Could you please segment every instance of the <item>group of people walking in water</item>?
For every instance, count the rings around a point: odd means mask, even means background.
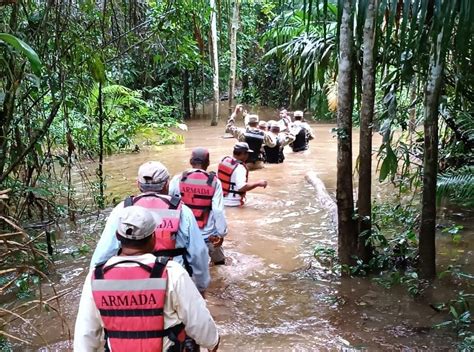
[[[75,326],[74,351],[95,351],[104,346],[105,351],[122,352],[199,351],[199,345],[211,351],[217,351],[220,339],[215,322],[206,306],[205,292],[210,282],[209,265],[225,265],[227,260],[221,247],[228,230],[223,207],[243,206],[247,192],[257,187],[267,187],[267,181],[248,182],[248,171],[262,168],[264,163],[280,163],[284,161],[283,148],[289,144],[294,152],[306,150],[310,139],[315,138],[311,128],[304,120],[302,111],[295,111],[293,122],[286,110],[282,110],[278,121],[259,121],[258,115],[248,114],[238,104],[227,123],[226,131],[239,140],[234,146],[232,156],[226,156],[219,162],[217,173],[209,172],[210,156],[206,148],[200,147],[193,149],[190,159],[190,168],[172,178],[164,165],[157,161],[150,161],[140,166],[137,179],[139,195],[127,197],[112,210],[92,257],[89,271],[84,284]],[[246,127],[236,127],[236,117],[243,116]]]

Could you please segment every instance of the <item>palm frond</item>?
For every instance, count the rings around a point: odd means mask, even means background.
[[[439,201],[442,197],[447,197],[457,203],[468,206],[474,206],[474,166],[466,166],[454,171],[438,175],[437,188],[437,197]]]

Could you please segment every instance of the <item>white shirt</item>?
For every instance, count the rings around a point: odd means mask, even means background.
[[[218,341],[218,335],[217,328],[204,300],[186,271],[177,262],[169,261],[166,266],[168,273],[168,281],[164,309],[164,325],[165,329],[184,322],[187,335],[194,339],[202,347],[210,349],[214,348]],[[74,339],[74,352],[91,352],[100,350],[104,344],[102,336],[103,328],[103,323],[93,298],[91,284],[92,269],[88,274],[84,284],[75,326]],[[138,256],[115,256],[107,261],[106,266],[125,259],[135,260],[148,265],[155,262],[155,258],[151,253]],[[163,352],[173,344],[166,336],[163,341]],[[132,263],[125,263],[118,266],[132,266],[137,265]]]
[[[247,171],[244,165],[239,163],[235,169],[231,176],[231,182],[235,184],[234,189],[236,191],[238,191],[247,184]],[[224,198],[224,205],[232,207],[241,206],[241,197],[239,194],[229,193]]]
[[[208,220],[201,232],[205,240],[211,235],[215,235],[223,237],[227,234],[227,223],[225,217],[223,198],[222,186],[220,180],[216,177],[216,188],[214,194],[212,198],[212,209],[210,212]],[[180,190],[179,185],[182,175],[181,174],[174,176],[171,181],[169,187],[169,195],[171,196],[175,195],[180,197]],[[194,171],[197,169],[191,169],[187,171]]]

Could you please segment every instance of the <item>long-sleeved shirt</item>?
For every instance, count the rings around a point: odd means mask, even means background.
[[[240,142],[245,142],[245,132],[248,131],[244,128],[240,128],[236,126],[235,125],[233,120],[231,119],[230,118],[226,127],[226,133],[229,133]],[[271,148],[274,147],[276,142],[271,138],[268,132],[264,132],[264,137],[263,144]],[[254,129],[259,131],[261,131],[257,128]],[[247,127],[251,129],[253,128],[251,127]]]
[[[296,136],[302,127],[306,129],[308,131],[308,135],[310,140],[315,138],[314,132],[308,123],[297,120],[295,121],[294,121],[290,129],[291,132]]]
[[[203,298],[194,285],[188,274],[180,265],[173,261],[169,261],[166,266],[168,275],[165,303],[163,312],[165,329],[184,322],[187,335],[193,338],[202,347],[211,349],[215,347],[218,342],[218,334],[216,326]],[[91,280],[93,269],[88,274],[84,284],[75,326],[74,339],[74,352],[91,352],[98,351],[103,345],[102,335],[103,323],[93,298]],[[135,260],[147,265],[154,263],[155,258],[151,253],[137,256],[115,256],[107,261],[106,266],[113,264],[125,259]],[[163,341],[163,352],[173,344],[166,336]],[[124,264],[117,266],[133,266],[137,264]]]
[[[193,279],[199,291],[204,291],[208,286],[210,282],[208,248],[202,236],[192,211],[188,207],[183,204],[181,212],[179,226],[176,238],[176,248],[186,248],[187,252],[187,259],[193,271]],[[100,239],[93,254],[91,261],[91,267],[104,262],[117,254],[120,247],[120,243],[116,237],[116,230],[118,226],[118,216],[124,205],[122,201],[113,210],[108,218]],[[179,256],[172,259],[179,263],[183,264],[182,256]]]
[[[227,233],[227,224],[225,216],[223,194],[221,181],[216,177],[216,186],[214,194],[212,198],[212,208],[209,215],[207,223],[201,231],[201,232],[206,242],[210,235],[214,235],[224,237]],[[181,175],[176,175],[171,181],[169,187],[169,195],[172,196],[174,195],[179,196],[180,194],[180,189],[179,185],[181,177]],[[198,169],[191,169],[187,171],[190,172],[197,170]]]
[[[271,137],[275,142],[275,147],[278,139],[279,143],[280,141],[280,146],[283,147],[291,143],[295,140],[295,135],[290,132],[282,132],[278,134],[272,133],[274,132],[269,132],[269,134]]]

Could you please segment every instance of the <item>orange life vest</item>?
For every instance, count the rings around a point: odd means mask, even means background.
[[[148,192],[140,195],[127,197],[124,202],[124,206],[138,205],[157,212],[163,220],[154,231],[155,241],[154,255],[170,257],[182,256],[185,268],[191,276],[193,274],[186,257],[187,252],[185,248],[176,248],[176,237],[179,227],[182,205],[182,203],[179,197],[172,197],[152,192]]]
[[[246,183],[248,180],[248,170],[245,164],[238,160],[229,156],[225,156],[222,160],[218,166],[218,177],[222,184],[223,193],[224,197],[230,194],[234,195],[239,194],[243,202],[245,196],[245,192],[240,192],[235,190],[235,183],[231,181],[232,175],[239,164],[244,166],[246,170]]]
[[[193,213],[200,229],[203,229],[207,223],[212,206],[212,201],[216,188],[216,176],[214,172],[208,173],[203,170],[193,170],[188,172],[183,173],[179,183],[179,188],[183,203],[189,207]]]
[[[106,340],[106,351],[121,352],[135,351],[144,352],[151,352],[162,351],[163,345],[163,337],[167,336],[172,341],[179,346],[184,340],[185,336],[184,325],[180,324],[167,329],[164,328],[164,319],[163,312],[166,296],[166,290],[168,278],[166,267],[168,259],[161,257],[157,257],[155,262],[148,265],[138,261],[129,260],[125,259],[106,267],[102,264],[96,267],[92,279],[92,291],[94,300],[103,321]],[[123,263],[131,263],[137,265],[129,266],[117,266]]]

